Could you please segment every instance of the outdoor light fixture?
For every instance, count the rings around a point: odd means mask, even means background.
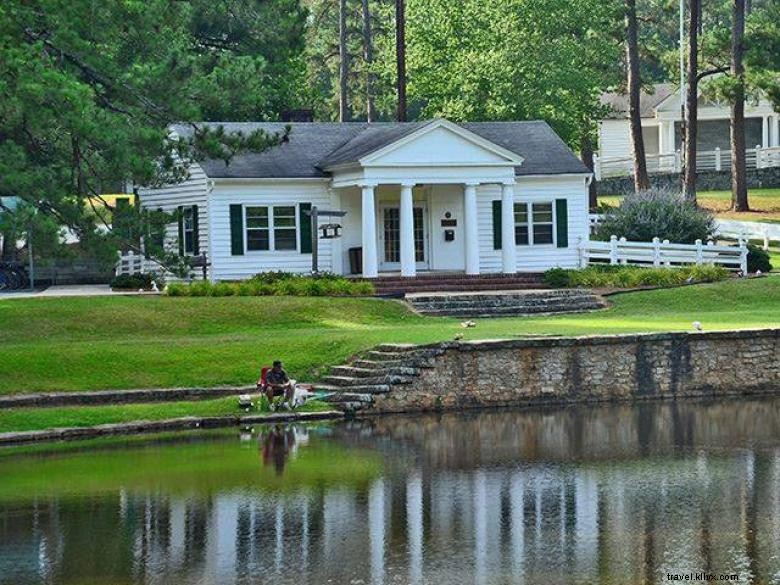
[[[319,226],[320,234],[320,238],[325,239],[332,239],[340,237],[341,233],[342,225],[335,223],[327,223]]]

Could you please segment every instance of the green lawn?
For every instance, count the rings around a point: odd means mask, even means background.
[[[743,213],[729,211],[731,200],[731,191],[702,191],[697,194],[697,198],[700,205],[715,212],[718,217],[750,221],[775,222],[780,223],[780,188],[771,188],[767,189],[749,189],[749,203],[752,211]],[[620,196],[600,196],[597,201],[617,206]]]
[[[612,297],[615,307],[603,311],[554,317],[481,319],[473,329],[463,329],[457,319],[422,317],[411,312],[400,302],[371,299],[276,297],[175,298],[161,297],[116,297],[0,300],[0,394],[36,391],[74,391],[95,389],[249,384],[256,380],[260,366],[276,358],[283,359],[291,373],[300,379],[311,379],[322,373],[327,366],[343,362],[348,356],[382,342],[430,342],[449,339],[463,333],[466,339],[515,337],[525,335],[567,335],[676,330],[689,330],[693,320],[701,321],[706,329],[780,326],[780,276],[746,281],[732,281],[672,289],[622,294]]]
[[[4,409],[0,411],[0,432],[25,431],[67,427],[85,427],[106,424],[123,423],[142,420],[155,421],[190,416],[207,417],[245,414],[237,405],[237,398],[233,396],[210,400],[130,404],[122,404],[103,406],[81,406],[42,408],[38,407]],[[299,412],[331,410],[332,407],[322,402],[314,401],[300,407]],[[249,414],[260,414],[257,410],[252,410]]]

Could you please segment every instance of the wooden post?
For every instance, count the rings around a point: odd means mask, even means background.
[[[747,277],[748,271],[748,266],[747,261],[748,255],[748,251],[747,247],[742,239],[740,239],[740,269],[743,275]]]
[[[618,263],[617,240],[617,236],[613,234],[610,238],[610,265],[614,265]]]
[[[671,262],[668,258],[663,262],[666,267],[671,266]],[[670,243],[671,242],[667,239],[664,239],[662,243],[663,245],[667,245],[667,247]]]
[[[716,147],[715,150],[715,170],[717,171],[721,171],[722,169],[722,158],[721,151],[720,147]]]
[[[625,255],[620,261],[620,262],[623,266],[627,264],[627,258]],[[624,236],[619,239],[620,244],[625,244],[627,240],[625,236]],[[618,257],[620,257],[619,250],[618,252]]]
[[[700,266],[703,262],[703,254],[702,241],[701,239],[697,239],[695,240],[696,250],[696,264]]]
[[[653,245],[653,263],[654,267],[658,267],[661,263],[660,258],[661,258],[660,245],[660,240],[658,237],[654,237],[652,241]]]

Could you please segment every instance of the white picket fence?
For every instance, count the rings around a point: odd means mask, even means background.
[[[143,254],[130,251],[125,253],[119,252],[117,261],[115,265],[115,276],[126,274],[137,274],[155,272],[160,272],[160,266],[156,263],[145,258]]]
[[[680,244],[654,238],[652,242],[642,242],[628,241],[613,235],[608,242],[591,240],[579,242],[580,260],[580,267],[596,264],[627,265],[665,267],[685,265],[719,265],[731,270],[740,270],[743,274],[747,274],[747,256],[748,252],[745,242],[740,239],[738,246],[720,246],[709,240],[705,245],[701,240],[696,240],[695,244]]]
[[[618,157],[602,157],[594,156],[594,172],[596,180],[613,177],[629,176],[633,174],[633,159],[630,155]],[[672,153],[656,154],[646,154],[646,162],[649,173],[681,173],[683,160],[680,149]],[[746,149],[746,165],[748,169],[775,167],[780,165],[780,147],[770,147],[764,148],[758,145],[754,148]],[[731,150],[722,150],[717,147],[714,151],[697,151],[697,171],[716,170],[714,171],[729,170],[731,162]]]

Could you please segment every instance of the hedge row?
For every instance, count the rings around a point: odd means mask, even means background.
[[[168,296],[188,296],[197,297],[210,296],[214,297],[237,296],[362,296],[374,294],[374,286],[370,282],[353,280],[335,276],[325,276],[319,277],[292,275],[286,275],[281,277],[271,278],[264,276],[259,276],[245,281],[235,282],[222,282],[212,283],[208,281],[197,281],[189,284],[175,283],[169,284],[165,291]]]
[[[694,282],[712,282],[729,278],[729,271],[720,266],[697,265],[673,268],[650,268],[631,266],[597,265],[578,270],[572,269],[553,268],[544,273],[544,281],[548,286],[557,287],[628,288],[643,286],[670,286]]]

